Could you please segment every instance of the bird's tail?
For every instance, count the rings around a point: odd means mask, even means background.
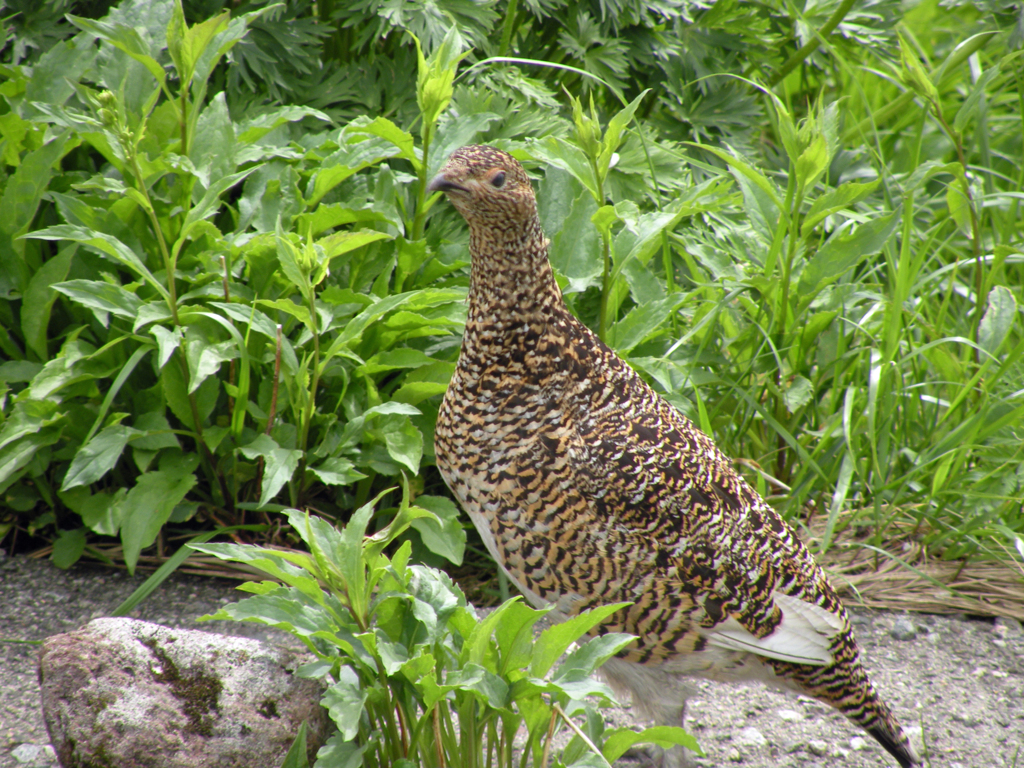
[[[894,713],[879,696],[860,662],[856,648],[851,637],[849,644],[841,642],[833,646],[834,663],[827,666],[796,665],[784,662],[770,661],[777,675],[796,683],[800,689],[840,711],[874,738],[892,755],[902,768],[909,768],[922,762],[915,751]]]

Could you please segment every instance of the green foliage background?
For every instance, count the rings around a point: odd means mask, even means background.
[[[1024,193],[1024,21],[1020,4],[993,2],[700,3],[671,0],[463,0],[322,3],[6,2],[0,87],[0,541],[51,538],[57,564],[68,566],[86,551],[129,564],[170,530],[261,522],[274,527],[281,507],[309,507],[341,520],[407,474],[416,504],[436,515],[414,524],[419,555],[452,557],[463,525],[432,464],[433,422],[460,345],[468,272],[464,224],[426,192],[426,183],[454,147],[481,141],[511,149],[533,172],[553,261],[571,308],[730,454],[747,460],[748,477],[792,520],[824,519],[823,549],[848,525],[871,532],[875,547],[909,533],[944,558],[1024,556],[1024,402],[1021,198]]]

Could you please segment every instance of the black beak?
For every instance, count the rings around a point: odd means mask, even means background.
[[[439,191],[446,192],[457,191],[468,192],[468,189],[448,179],[443,172],[433,178],[429,183],[427,187],[427,192],[435,192]]]

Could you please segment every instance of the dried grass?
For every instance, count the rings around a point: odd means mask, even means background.
[[[973,615],[1009,617],[1024,621],[1024,568],[1018,563],[1009,563],[977,557],[967,560],[944,561],[926,552],[917,539],[921,532],[908,525],[900,527],[896,525],[887,532],[900,532],[897,537],[886,541],[886,552],[880,552],[869,546],[870,532],[845,528],[825,554],[816,553],[816,558],[829,575],[832,582],[848,602],[866,607],[940,614],[968,613]],[[811,523],[808,538],[813,542],[823,540],[824,521]]]

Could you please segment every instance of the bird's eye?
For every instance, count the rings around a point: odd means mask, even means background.
[[[500,188],[505,184],[506,175],[504,171],[500,171],[493,175],[490,182],[495,188]]]

